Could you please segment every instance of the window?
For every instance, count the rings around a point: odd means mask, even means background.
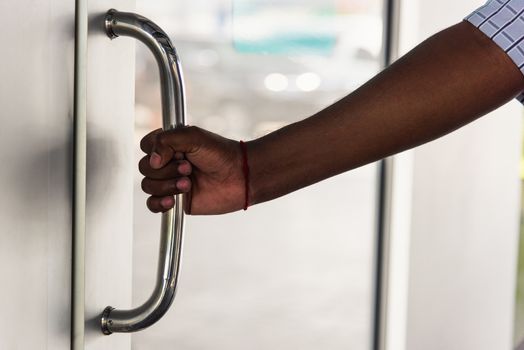
[[[272,202],[256,206],[246,212],[214,217],[189,217],[179,295],[168,315],[147,332],[135,334],[132,339],[134,349],[247,349],[370,349],[373,323],[373,297],[376,206],[376,165],[371,165],[336,177]],[[382,2],[377,0],[299,1],[233,1],[229,0],[155,1],[138,0],[137,11],[156,21],[172,38],[180,55],[185,74],[189,123],[235,139],[252,139],[310,115],[351,92],[379,71],[382,36]],[[139,191],[140,176],[137,172],[135,189],[134,304],[146,299],[154,283],[159,229],[158,216],[147,212],[144,204],[146,196]],[[140,138],[149,131],[160,126],[161,115],[157,67],[146,48],[137,47],[136,136]],[[137,159],[143,157],[137,149]]]

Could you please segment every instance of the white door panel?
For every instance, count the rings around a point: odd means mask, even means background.
[[[70,340],[71,210],[71,166],[74,45],[74,1],[5,1],[0,3],[0,11],[3,15],[3,29],[0,39],[2,50],[0,69],[0,161],[2,165],[0,172],[0,270],[1,288],[0,349],[68,349]]]
[[[134,1],[121,1],[89,1],[89,29],[87,75],[87,201],[86,209],[85,306],[86,327],[85,337],[85,348],[91,350],[122,350],[130,348],[130,336],[119,334],[105,336],[101,333],[99,320],[100,314],[106,306],[127,308],[131,306],[132,242],[132,196],[133,190],[132,175],[136,168],[133,151],[134,147],[134,40],[110,40],[103,30],[103,17],[107,10],[113,7],[118,9],[134,11]]]

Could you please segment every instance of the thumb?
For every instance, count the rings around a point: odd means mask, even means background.
[[[170,162],[177,154],[184,153],[191,153],[197,150],[201,139],[199,129],[190,125],[189,127],[183,127],[161,132],[155,135],[154,141],[150,157],[150,166],[154,169],[160,169]]]
[[[170,162],[173,158],[175,152],[173,150],[169,145],[165,145],[160,142],[155,142],[153,145],[152,151],[150,155],[150,159],[149,160],[151,168],[155,169],[159,169],[163,167]]]

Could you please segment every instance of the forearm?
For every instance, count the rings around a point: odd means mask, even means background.
[[[521,73],[502,50],[470,24],[463,22],[432,37],[350,95],[308,119],[291,125],[266,136],[248,143],[249,161],[251,170],[250,193],[251,204],[270,200],[324,179],[435,139],[468,123],[507,102],[524,88],[524,80]]]

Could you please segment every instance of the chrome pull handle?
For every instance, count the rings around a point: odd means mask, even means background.
[[[176,195],[174,208],[162,214],[158,270],[155,288],[149,299],[142,305],[129,310],[121,310],[108,306],[103,312],[101,319],[102,332],[107,335],[117,332],[133,332],[141,330],[155,323],[167,312],[175,297],[179,277],[182,253],[184,222],[184,195]],[[121,12],[112,9],[107,12],[105,20],[105,27],[107,35],[112,39],[121,36],[130,36],[144,43],[152,52],[158,64],[160,76],[163,122],[163,129],[167,130],[185,125],[185,93],[181,65],[174,46],[164,31],[151,21],[139,15],[132,13]]]

